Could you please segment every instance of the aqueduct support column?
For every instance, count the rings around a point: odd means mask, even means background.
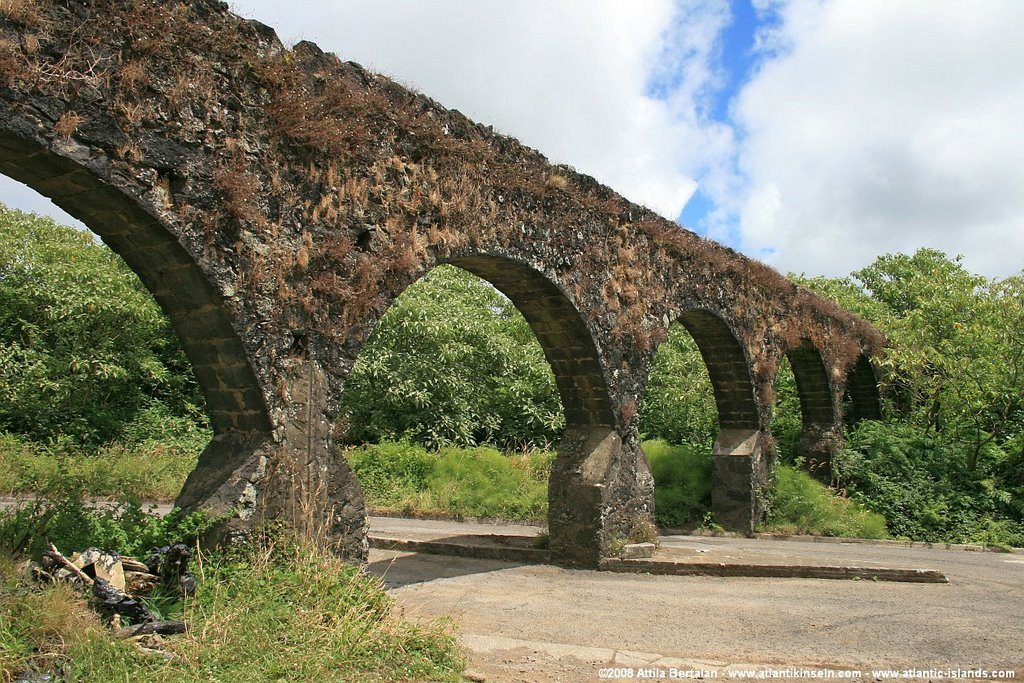
[[[529,323],[550,364],[559,389],[566,420],[566,431],[558,445],[549,481],[549,543],[553,558],[563,565],[596,567],[615,537],[628,537],[636,525],[651,522],[653,481],[634,434],[624,439],[615,419],[617,401],[608,388],[599,353],[590,332],[572,302],[543,274],[522,262],[503,257],[480,255],[453,259],[451,263],[487,280],[509,297]]]

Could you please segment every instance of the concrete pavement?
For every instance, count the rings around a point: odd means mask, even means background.
[[[598,680],[601,669],[613,664],[637,674],[644,665],[660,671],[702,669],[721,678],[753,667],[819,667],[865,671],[882,668],[1013,668],[1024,678],[1024,556],[1009,554],[849,544],[831,544],[728,538],[664,537],[662,546],[749,560],[766,553],[783,553],[794,561],[819,561],[823,552],[836,561],[931,567],[947,574],[950,584],[913,584],[830,580],[656,576],[561,569],[553,566],[376,550],[371,552],[370,571],[380,576],[407,615],[420,620],[451,614],[474,667],[489,680],[528,681]],[[383,533],[460,535],[472,530],[458,524],[373,518],[370,529]],[[523,527],[486,527],[486,533],[522,533]]]

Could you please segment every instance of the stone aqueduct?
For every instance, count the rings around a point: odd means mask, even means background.
[[[871,359],[882,349],[883,337],[869,325],[761,265],[632,204],[600,184],[389,80],[302,42],[287,51],[269,27],[237,17],[214,0],[25,0],[0,14],[0,172],[38,190],[91,228],[135,270],[172,320],[205,393],[215,434],[177,500],[182,507],[234,511],[229,531],[275,515],[332,535],[344,552],[361,559],[367,554],[364,497],[337,444],[346,427],[336,419],[340,394],[360,349],[393,299],[434,265],[448,262],[486,279],[511,299],[529,321],[555,373],[568,425],[551,473],[549,525],[552,555],[563,564],[594,566],[615,537],[651,518],[653,481],[637,436],[637,411],[654,351],[672,322],[684,324],[701,350],[713,385],[721,430],[713,452],[713,509],[719,524],[748,532],[757,521],[774,454],[769,425],[774,375],[786,355],[796,375],[803,420],[803,446],[825,464],[840,438],[845,397],[847,419],[877,418],[880,406]]]

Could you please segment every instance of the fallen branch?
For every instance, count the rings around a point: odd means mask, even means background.
[[[82,570],[60,553],[53,542],[48,543],[49,548],[48,552],[50,556],[87,585],[94,585],[94,580],[83,572]]]

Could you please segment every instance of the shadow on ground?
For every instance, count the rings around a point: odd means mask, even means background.
[[[368,572],[381,578],[385,588],[390,590],[416,584],[428,583],[433,581],[506,570],[525,566],[526,563],[487,559],[465,558],[423,553],[411,553],[388,550],[372,550],[367,568]]]

